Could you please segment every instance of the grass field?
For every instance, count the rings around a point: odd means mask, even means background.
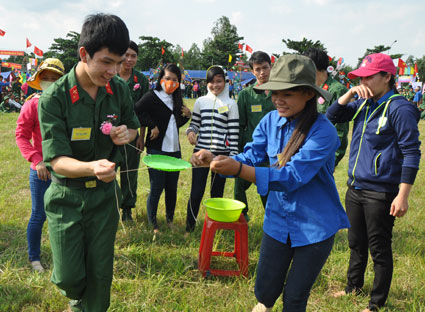
[[[161,235],[153,240],[152,230],[147,226],[146,200],[149,190],[148,173],[141,163],[137,204],[134,225],[120,226],[117,235],[110,311],[249,311],[257,303],[254,294],[255,272],[262,232],[263,208],[254,186],[249,189],[250,216],[249,231],[249,277],[216,277],[202,278],[197,270],[197,257],[205,209],[201,207],[195,232],[187,241],[183,238],[186,214],[186,206],[190,191],[191,181],[190,170],[183,171],[180,176],[175,221],[176,231],[172,232],[166,227],[164,202],[161,198],[158,214]],[[43,232],[41,261],[49,271],[41,275],[30,270],[27,254],[26,229],[31,209],[30,193],[28,180],[29,164],[21,156],[13,138],[18,114],[0,114],[0,311],[61,311],[65,309],[68,301],[50,281],[52,265],[51,254],[46,223]],[[425,218],[424,163],[420,169],[410,199],[410,207],[406,216],[396,221],[393,243],[395,267],[392,286],[385,311],[425,311]],[[345,230],[337,234],[333,250],[312,291],[307,311],[360,311],[366,307],[369,298],[350,296],[334,299],[329,294],[344,287],[349,255]],[[335,171],[335,178],[343,203],[346,188],[347,156]],[[231,237],[224,231],[217,244],[219,249],[231,248]],[[370,291],[373,277],[372,264],[369,260],[365,281],[365,292]],[[192,149],[183,134],[181,140],[184,159],[189,159]],[[229,179],[226,184],[225,197],[233,198],[233,180]],[[215,261],[216,266],[232,267],[235,263],[227,261]],[[283,303],[279,299],[272,311],[281,311]],[[425,130],[425,121],[420,121],[421,140]],[[187,101],[188,106],[193,107],[193,101]],[[210,194],[207,187],[206,198]]]

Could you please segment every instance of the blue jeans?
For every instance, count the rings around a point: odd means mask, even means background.
[[[165,189],[165,195],[166,217],[167,222],[171,223],[173,220],[176,205],[177,195],[177,187],[179,175],[179,171],[173,172],[168,172],[148,168],[150,183],[150,192],[147,201],[148,222],[156,229],[158,228],[157,219],[156,219],[159,200],[163,190]],[[181,158],[181,152],[164,152],[153,149],[147,149],[148,154],[156,154],[165,155],[177,158]]]
[[[42,229],[44,223],[46,219],[44,207],[44,195],[51,182],[52,181],[43,181],[38,178],[36,170],[30,169],[29,181],[30,185],[32,204],[32,210],[30,219],[27,228],[27,235],[28,247],[29,261],[40,261],[40,249]]]
[[[282,243],[263,233],[262,241],[259,260],[257,268],[257,277],[255,285],[255,294],[258,301],[262,303],[267,307],[273,307],[275,302],[283,291],[283,312],[302,312],[306,311],[307,302],[313,285],[328,257],[332,249],[334,238],[333,236],[321,242],[299,247],[292,247],[289,238],[286,244]]]

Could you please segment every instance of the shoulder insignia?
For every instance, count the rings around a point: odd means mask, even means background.
[[[109,82],[108,82],[105,87],[108,94],[113,95],[113,92]]]
[[[326,84],[325,83],[322,89],[324,89],[326,92],[329,88],[330,87]]]
[[[138,83],[138,79],[136,75],[134,75],[133,79],[135,83]]]
[[[78,90],[76,85],[70,89],[70,93],[72,104],[73,104],[77,101],[79,100],[79,95]]]

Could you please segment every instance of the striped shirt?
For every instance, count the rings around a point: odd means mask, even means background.
[[[234,155],[238,154],[239,115],[236,102],[228,97],[228,90],[227,86],[217,97],[209,91],[207,95],[197,99],[194,106],[192,114],[192,119],[190,125],[185,133],[194,132],[199,136],[194,150],[206,149],[212,152],[230,153],[230,155]]]

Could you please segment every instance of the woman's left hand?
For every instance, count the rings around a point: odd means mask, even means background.
[[[394,199],[391,205],[390,211],[390,215],[391,215],[395,217],[402,217],[407,213],[408,207],[408,202],[407,198],[404,197],[399,194]]]
[[[227,175],[236,175],[239,169],[240,165],[240,163],[232,158],[227,156],[219,155],[213,159],[210,165],[211,170],[220,174]]]
[[[182,114],[182,116],[184,116],[188,118],[192,117],[191,116],[191,112],[189,108],[184,105],[183,105],[181,110]]]

